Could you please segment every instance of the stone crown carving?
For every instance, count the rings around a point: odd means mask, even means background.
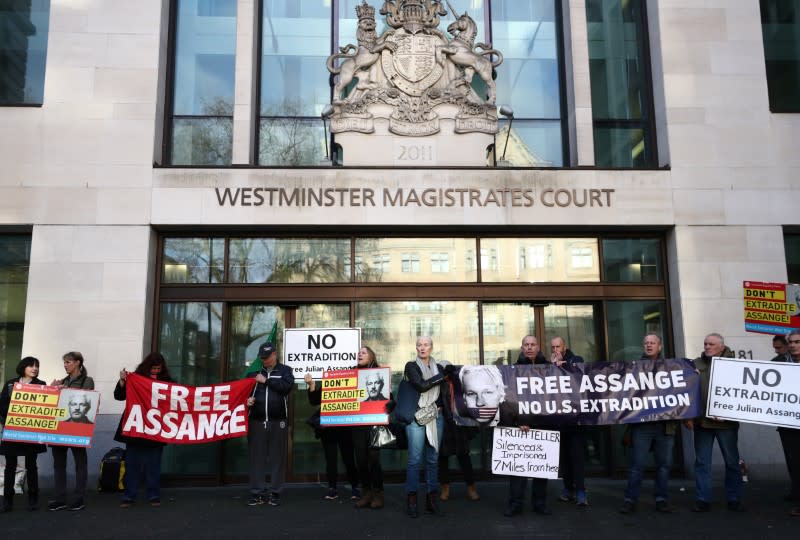
[[[449,118],[455,121],[454,133],[482,133],[493,134],[497,133],[496,90],[492,70],[502,63],[503,55],[489,44],[475,43],[478,25],[466,12],[459,16],[447,0],[447,5],[455,20],[447,27],[447,34],[439,29],[440,21],[449,14],[440,0],[385,0],[380,10],[389,28],[379,36],[376,31],[375,9],[364,0],[356,9],[358,18],[357,45],[349,44],[327,59],[327,69],[338,77],[335,83],[331,127],[333,133],[351,132],[374,133],[374,118],[388,116],[390,133],[404,136],[424,136],[439,133],[439,119]],[[479,96],[471,86],[476,74],[486,87],[486,96]]]

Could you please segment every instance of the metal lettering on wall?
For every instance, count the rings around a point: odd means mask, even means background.
[[[493,70],[502,63],[503,55],[489,44],[475,42],[478,34],[477,23],[465,12],[459,16],[448,1],[449,11],[455,20],[447,28],[450,38],[438,28],[441,18],[449,14],[440,0],[386,0],[380,11],[390,28],[379,36],[376,31],[375,8],[365,2],[356,7],[358,22],[356,37],[359,45],[348,44],[326,60],[328,70],[338,77],[333,94],[332,132],[375,133],[375,116],[385,118],[384,110],[387,105],[392,109],[388,119],[390,132],[396,135],[418,137],[433,135],[440,132],[440,118],[455,121],[455,133],[497,133],[496,91]],[[485,85],[486,95],[481,97],[471,86],[476,74]]]
[[[378,190],[371,188],[295,188],[241,187],[236,188],[214,188],[217,204],[222,207],[287,207],[310,208],[341,207],[385,207],[478,208],[528,208],[538,206],[554,208],[611,208],[615,189],[581,189],[549,188],[540,190],[521,188],[420,188],[385,188]]]

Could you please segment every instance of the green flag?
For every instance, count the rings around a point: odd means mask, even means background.
[[[260,358],[256,357],[251,363],[246,371],[245,376],[251,375],[251,374],[259,372],[262,366]],[[276,337],[278,326],[276,319],[266,341],[275,344],[276,342]]]

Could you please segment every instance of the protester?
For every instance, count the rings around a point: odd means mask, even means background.
[[[783,449],[788,472],[791,484],[791,489],[786,499],[796,503],[800,501],[800,429],[794,428],[780,427],[778,429]],[[784,355],[774,358],[773,361],[795,363],[800,363],[800,331],[792,331],[785,337],[788,345],[788,350]],[[796,506],[791,509],[790,514],[795,517],[800,517],[800,506]]]
[[[712,362],[713,357],[735,358],[734,354],[724,343],[724,339],[719,333],[711,333],[704,338],[704,350],[695,361],[696,367],[700,375],[701,393],[700,410],[702,414],[698,418],[684,422],[687,428],[694,432],[696,498],[692,511],[697,512],[707,512],[711,510],[712,490],[711,471],[713,446],[715,438],[725,461],[725,489],[728,509],[732,511],[743,512],[744,508],[742,501],[743,485],[738,447],[739,422],[727,421],[705,415]]]
[[[370,447],[371,426],[354,426],[351,431],[359,480],[363,491],[362,496],[355,504],[355,508],[364,508],[379,509],[384,507],[383,473],[380,462],[379,449]],[[375,353],[370,347],[362,346],[359,351],[357,359],[357,369],[364,369],[379,368],[380,366],[377,362]],[[394,402],[390,401],[387,405],[387,414],[391,411]],[[382,387],[380,393],[384,393]]]
[[[656,470],[655,491],[655,507],[658,512],[665,513],[673,512],[668,502],[669,498],[668,482],[672,459],[675,435],[679,424],[675,421],[658,421],[629,424],[632,447],[632,458],[627,485],[625,490],[623,506],[618,511],[626,515],[635,512],[641,489],[645,462],[652,445],[655,457]],[[643,343],[644,350],[641,360],[650,360],[654,361],[662,358],[662,341],[659,335],[649,333],[644,336]]]
[[[772,344],[776,357],[780,357],[785,355],[788,351],[788,345],[787,338],[783,335],[775,335],[772,339]]]
[[[49,511],[59,511],[65,509],[73,511],[78,511],[85,508],[85,498],[88,476],[87,453],[86,448],[80,447],[52,446],[52,452],[54,465],[55,499],[48,504]],[[94,390],[94,381],[89,375],[84,365],[84,358],[80,352],[73,351],[67,353],[62,357],[64,366],[67,376],[60,380],[55,380],[50,384],[62,388],[73,388],[85,390]],[[75,465],[76,488],[73,502],[67,505],[66,470],[68,449],[71,449]]]
[[[505,517],[512,517],[522,513],[527,482],[527,477],[519,476],[509,476],[509,503],[504,513]],[[529,335],[523,338],[521,345],[521,353],[515,365],[547,364],[548,362],[540,351],[538,340],[535,336]],[[550,511],[546,504],[547,486],[547,478],[532,478],[532,509],[534,513],[541,515],[551,515]],[[500,422],[502,426],[519,427],[524,431],[528,431],[531,427],[529,422],[520,416],[514,402],[505,402],[500,405]]]
[[[134,504],[138,495],[138,487],[143,473],[145,478],[145,495],[151,507],[160,507],[160,486],[161,464],[164,443],[143,438],[126,436],[122,432],[122,418],[113,439],[126,445],[124,487],[124,492],[120,506],[122,508],[128,508]],[[164,358],[159,352],[150,352],[134,370],[135,374],[164,382],[174,382],[170,375]],[[126,383],[129,372],[123,368],[114,391],[114,398],[119,401],[125,401],[127,396],[126,391]]]
[[[321,427],[315,426],[315,431],[322,444],[326,465],[326,474],[328,489],[325,496],[325,500],[336,500],[338,496],[337,484],[338,476],[338,463],[337,448],[345,465],[347,476],[351,486],[351,499],[356,500],[361,499],[361,494],[358,488],[358,476],[356,468],[351,430],[350,426],[341,426]],[[322,394],[322,385],[317,385],[309,372],[304,376],[304,380],[308,386],[308,399],[311,406],[320,407]]]
[[[406,430],[408,442],[408,460],[406,474],[407,514],[414,518],[418,517],[417,495],[419,488],[419,470],[424,463],[427,492],[425,513],[441,515],[438,499],[439,488],[438,477],[438,454],[444,427],[444,418],[441,412],[447,390],[444,384],[443,368],[432,359],[431,354],[433,343],[431,336],[418,337],[416,343],[417,359],[407,363],[404,370],[404,377],[419,394],[417,405],[417,420],[407,425]]]
[[[560,465],[559,469],[562,474],[564,487],[559,498],[561,502],[575,502],[577,506],[583,507],[588,506],[588,501],[585,484],[585,435],[584,428],[580,426],[560,426]],[[551,353],[550,362],[559,367],[576,365],[584,362],[583,358],[574,354],[568,347],[564,339],[559,335],[550,340]]]
[[[453,419],[455,405],[449,398],[444,403],[444,431],[438,459],[438,478],[440,485],[440,501],[448,501],[451,495],[450,490],[451,478],[449,464],[449,458],[454,455],[457,460],[465,482],[467,499],[473,501],[481,500],[475,485],[475,476],[470,456],[470,442],[478,433],[478,428],[470,426],[458,426]],[[494,403],[488,403],[487,396],[492,395],[496,390],[496,385],[483,383],[484,376],[475,374],[462,377],[461,373],[470,368],[491,367],[496,370],[496,366],[462,366],[459,375],[467,407],[479,410]],[[453,382],[446,374],[446,382],[450,396],[454,396]],[[465,380],[469,382],[477,382],[480,378],[481,382],[470,386],[464,384]],[[493,418],[498,408],[495,403],[491,413]],[[450,364],[444,361],[440,363],[444,369]],[[504,389],[501,378],[500,387]]]
[[[41,444],[4,441],[0,445],[0,455],[4,455],[6,460],[4,473],[3,512],[10,512],[13,507],[15,476],[19,457],[24,457],[28,492],[28,511],[38,510],[39,483],[37,461],[38,454],[46,452],[46,446]],[[30,356],[22,359],[18,364],[16,368],[17,377],[11,379],[6,382],[0,395],[0,419],[5,425],[5,419],[8,415],[13,387],[16,383],[42,385],[47,384],[38,378],[40,363],[38,359]]]
[[[247,505],[254,506],[266,503],[272,506],[279,506],[287,467],[288,421],[288,396],[294,384],[294,376],[291,368],[277,362],[277,351],[274,343],[266,342],[260,346],[258,354],[263,368],[247,377],[255,377],[257,383],[252,397],[248,398],[247,404],[249,408],[248,439],[250,498]],[[266,485],[265,476],[267,460],[271,469],[269,490]]]

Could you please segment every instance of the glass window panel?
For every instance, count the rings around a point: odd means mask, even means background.
[[[298,238],[285,239],[263,238],[234,238],[230,240],[229,266],[229,281],[233,283],[338,283],[350,281],[349,259],[350,255],[350,239],[320,239]]]
[[[654,333],[660,336],[663,340],[667,329],[666,324],[666,306],[664,301],[650,300],[646,301],[610,301],[606,303],[609,362],[631,361],[640,359],[643,353],[642,341],[645,334]],[[667,357],[672,356],[664,343],[663,355]]]
[[[30,0],[25,2],[21,1],[3,2],[0,6],[0,105],[43,104],[43,96],[49,22],[50,0]]]
[[[294,117],[266,119],[260,120],[259,149],[259,164],[274,166],[293,166],[318,165],[325,156],[325,133],[321,119],[305,119]]]
[[[573,282],[600,281],[599,267],[598,240],[593,238],[482,238],[480,251],[494,254],[491,258],[481,259],[482,281],[487,282]],[[573,258],[574,253],[578,253],[578,259]]]
[[[171,144],[171,161],[173,165],[223,166],[231,164],[232,156],[232,134],[233,122],[232,118],[216,117],[214,118],[174,118],[173,123],[173,128]]]
[[[173,114],[178,116],[187,115],[209,116],[232,115],[233,105],[236,30],[236,0],[216,0],[213,10],[208,11],[209,15],[199,15],[208,6],[198,5],[198,0],[178,0],[175,68],[174,66],[174,95]]]
[[[328,75],[324,67],[331,45],[331,2],[327,0],[275,0],[264,2],[262,28],[261,111],[261,116],[309,116],[318,117],[324,105],[330,102],[330,89]]]
[[[784,243],[787,265],[788,283],[800,283],[800,234],[786,234],[784,237]]]
[[[164,245],[162,279],[162,283],[222,283],[224,274],[224,255],[225,241],[221,238],[164,238]]]
[[[588,13],[600,13],[600,20],[588,21],[588,31],[593,117],[597,119],[640,119],[648,116],[649,99],[649,82],[646,75],[646,58],[644,52],[644,2],[640,0],[632,0],[625,2],[618,0],[587,0]]]
[[[214,384],[220,382],[221,369],[222,303],[191,302],[187,303],[162,303],[160,307],[158,350],[165,356],[171,374],[177,382],[193,386]],[[163,474],[214,474],[217,470],[218,443],[197,445],[169,445],[165,447],[162,463]]]
[[[604,280],[611,282],[658,282],[663,280],[663,267],[661,255],[661,245],[659,239],[603,239],[603,258]]]
[[[545,336],[544,343],[540,343],[544,354],[549,357],[551,353],[550,341],[555,337],[560,337],[564,339],[569,349],[583,358],[586,363],[604,359],[600,355],[595,322],[600,320],[599,306],[593,304],[579,305],[551,304],[544,307]]]
[[[326,470],[322,445],[316,437],[312,428],[304,421],[311,416],[317,408],[309,404],[307,386],[303,383],[299,383],[293,397],[293,408],[290,412],[294,418],[292,435],[293,469],[294,474],[311,474]],[[350,328],[350,305],[323,304],[299,305],[296,312],[296,328]],[[345,471],[339,452],[339,471]]]
[[[516,118],[561,118],[558,37],[555,4],[552,0],[494,0],[492,4],[492,32],[493,46],[504,54],[504,61],[497,73],[497,103],[512,105]]]
[[[500,303],[496,304],[483,303],[483,326],[484,340],[483,363],[496,365],[513,364],[519,359],[521,342],[526,335],[536,335],[535,308],[529,304]]]
[[[514,166],[523,167],[563,167],[563,150],[562,129],[561,120],[546,121],[540,120],[521,120],[515,119],[513,123],[510,137],[508,130],[508,122],[504,120],[500,121],[499,131],[496,137],[496,160],[504,159]]]
[[[635,168],[646,167],[652,162],[651,149],[648,144],[644,128],[624,128],[602,127],[595,124],[594,131],[595,157],[597,166],[615,168]]]
[[[31,243],[30,235],[0,235],[0,373],[5,381],[17,375],[15,369],[21,357],[26,305]]]
[[[468,250],[475,250],[475,240],[462,238],[356,238],[356,256],[363,260],[356,268],[356,280],[360,282],[473,282],[478,278],[474,264],[468,263]],[[438,258],[435,267],[433,260],[434,255]],[[448,264],[442,265],[441,260],[446,260]]]
[[[760,0],[762,30],[764,46],[770,109],[773,112],[800,112],[800,0]]]

